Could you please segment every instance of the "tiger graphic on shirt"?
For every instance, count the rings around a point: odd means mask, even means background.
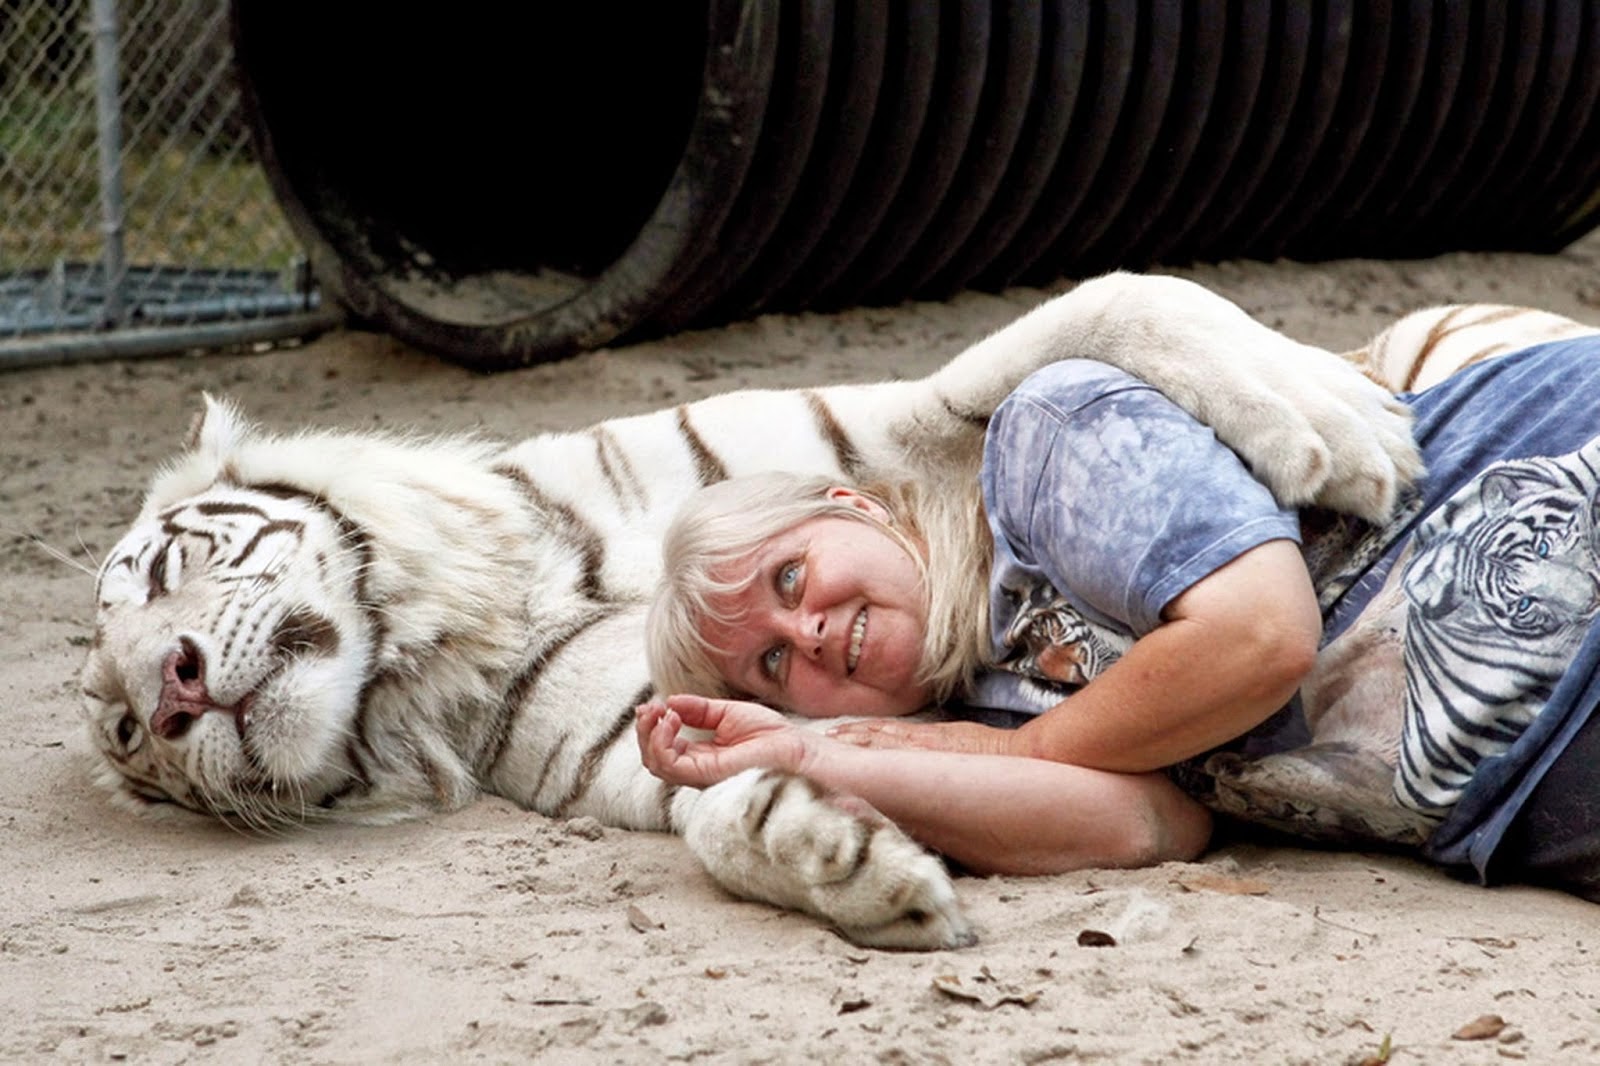
[[[1507,750],[1540,711],[1600,609],[1600,442],[1599,438],[1570,455],[1496,463],[1425,518],[1413,538],[1411,560],[1404,570],[1406,703],[1395,788],[1400,803],[1432,818],[1448,812],[1482,761]]]

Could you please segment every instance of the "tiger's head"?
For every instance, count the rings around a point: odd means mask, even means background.
[[[1415,624],[1496,640],[1514,639],[1525,652],[1537,652],[1541,645],[1582,629],[1600,608],[1600,585],[1594,577],[1600,530],[1592,487],[1586,495],[1552,458],[1499,463],[1460,492],[1419,527],[1415,542],[1417,555],[1407,572],[1405,590]]]
[[[81,680],[97,776],[121,802],[144,810],[170,803],[260,829],[342,815],[375,820],[463,802],[473,791],[470,772],[441,736],[443,725],[413,705],[433,701],[459,708],[463,675],[509,664],[524,646],[519,602],[506,600],[504,575],[470,564],[477,552],[527,535],[501,482],[487,473],[489,446],[466,441],[414,443],[357,435],[268,436],[210,398],[186,453],[157,476],[132,527],[104,559],[96,581],[96,628]],[[436,658],[444,646],[473,656],[470,669]],[[438,750],[426,763],[400,753]]]
[[[82,678],[94,742],[121,793],[146,802],[167,801],[248,821],[271,821],[289,808],[324,802],[347,782],[344,770],[328,756],[349,729],[378,634],[360,609],[363,545],[318,503],[285,487],[276,492],[218,484],[139,521],[106,558],[96,582],[97,628]]]

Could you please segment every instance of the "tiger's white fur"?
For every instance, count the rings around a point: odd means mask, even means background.
[[[1419,391],[1437,383],[1461,369],[1533,345],[1592,334],[1594,328],[1553,313],[1509,305],[1477,304],[1440,306],[1406,316],[1377,337],[1366,349],[1352,355],[1374,379],[1395,391]]]
[[[1272,332],[1217,295],[1178,279],[1114,274],[1082,285],[974,346],[925,380],[783,392],[743,392],[502,448],[478,440],[404,439],[357,433],[263,434],[225,405],[210,402],[188,450],[155,478],[132,530],[107,557],[99,579],[97,629],[82,677],[100,777],[122,801],[143,809],[168,801],[260,828],[332,818],[378,821],[457,807],[486,790],[551,816],[590,815],[613,827],[681,832],[712,875],[733,893],[816,914],[862,944],[924,948],[965,944],[973,936],[942,865],[902,834],[781,775],[746,773],[703,792],[667,787],[642,771],[630,732],[633,706],[648,694],[642,649],[642,603],[654,582],[659,534],[679,501],[702,482],[775,467],[854,475],[878,468],[971,482],[988,413],[1035,367],[1069,355],[1102,359],[1148,379],[1213,427],[1288,504],[1316,502],[1379,518],[1420,469],[1406,413],[1346,361]]]

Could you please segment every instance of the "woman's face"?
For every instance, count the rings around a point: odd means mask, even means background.
[[[927,704],[928,688],[916,683],[926,628],[926,606],[919,569],[903,547],[875,522],[823,515],[771,538],[725,577],[739,578],[754,572],[757,578],[741,593],[717,605],[724,614],[739,620],[731,625],[708,623],[704,635],[718,651],[712,659],[732,687],[768,704],[813,717],[848,715],[881,716],[909,713]],[[882,511],[870,502],[855,496],[864,512]]]

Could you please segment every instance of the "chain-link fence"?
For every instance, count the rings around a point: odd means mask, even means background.
[[[126,355],[268,341],[314,332],[336,319],[322,307],[294,240],[252,155],[231,63],[227,0],[0,0],[0,368],[89,356]]]

